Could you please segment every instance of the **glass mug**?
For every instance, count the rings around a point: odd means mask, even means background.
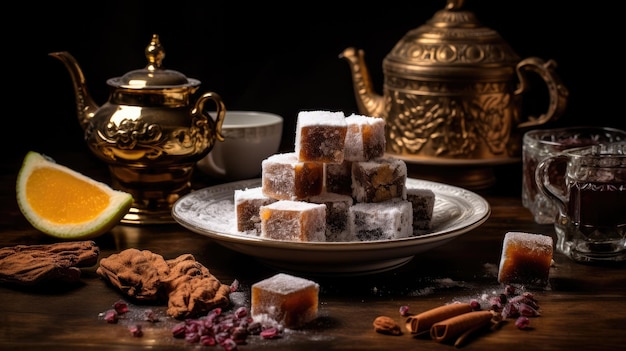
[[[579,147],[588,146],[596,144],[626,141],[626,131],[614,128],[589,126],[575,126],[570,127],[547,129],[537,129],[526,132],[523,137],[522,157],[523,165],[522,192],[522,204],[531,212],[536,223],[543,224],[553,224],[558,212],[556,206],[551,199],[542,194],[538,189],[535,180],[535,173],[537,164],[547,157],[553,156],[564,150]],[[560,169],[554,169],[551,182],[554,183],[562,181],[565,171],[564,167]]]
[[[557,236],[556,249],[578,262],[609,262],[626,260],[626,142],[602,144],[566,150],[555,156],[548,157],[538,164],[536,172],[536,181],[541,193],[554,200],[559,212],[558,217],[554,225]],[[550,176],[555,167],[565,167],[565,180],[555,182]]]

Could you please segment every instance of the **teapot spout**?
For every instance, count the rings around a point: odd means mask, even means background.
[[[342,52],[338,57],[344,59],[349,63],[352,76],[354,93],[357,101],[357,106],[360,113],[368,116],[385,118],[385,109],[383,96],[376,94],[373,88],[370,75],[364,60],[364,51],[349,47]]]
[[[99,107],[93,100],[88,91],[84,75],[80,67],[74,57],[69,52],[63,51],[61,52],[57,52],[49,53],[49,55],[62,61],[69,72],[72,80],[75,94],[78,119],[80,125],[84,130],[88,125],[90,120],[98,109]]]

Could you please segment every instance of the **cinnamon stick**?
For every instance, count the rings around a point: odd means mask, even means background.
[[[418,334],[429,331],[433,325],[438,322],[443,321],[452,317],[467,313],[473,310],[470,304],[466,303],[454,303],[435,308],[410,317],[406,321],[406,329],[413,334]]]
[[[469,330],[476,330],[489,324],[493,316],[492,311],[473,311],[467,313],[461,314],[433,324],[430,329],[431,338],[438,342],[443,342],[456,337]]]

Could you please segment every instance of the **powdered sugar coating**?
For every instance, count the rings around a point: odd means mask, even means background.
[[[430,226],[433,215],[435,200],[435,194],[431,189],[409,188],[406,191],[408,201],[412,203],[413,223],[414,235],[418,235],[424,231],[430,229]]]
[[[316,318],[318,313],[318,304],[319,284],[311,280],[283,273],[279,273],[271,277],[253,284],[251,290],[251,316],[266,315],[282,324],[288,328],[299,328]]]
[[[349,217],[348,213],[350,208],[353,204],[353,200],[351,196],[340,194],[326,192],[308,199],[308,201],[313,203],[324,204],[326,207],[326,241],[331,242],[351,241],[356,239],[348,221]]]
[[[356,202],[380,202],[390,200],[395,198],[406,199],[406,191],[407,167],[404,161],[390,157],[368,161],[358,162],[352,162],[352,196]]]
[[[249,234],[259,235],[261,232],[261,220],[259,214],[260,207],[274,202],[278,200],[265,196],[262,191],[262,187],[258,187],[241,189],[236,189],[234,193],[234,200],[237,225],[237,230],[241,232],[245,232]]]
[[[323,191],[324,175],[323,163],[305,162],[299,162],[296,154],[292,152],[272,155],[262,162],[262,191],[266,196],[281,200],[299,200],[319,194]]]
[[[503,245],[498,275],[498,282],[503,283],[516,283],[539,287],[548,285],[549,272],[553,254],[553,240],[550,236],[539,234],[520,232],[507,232],[503,240]]]
[[[295,153],[299,161],[341,163],[344,158],[344,153],[345,139],[347,131],[347,126],[344,114],[342,112],[320,111],[301,111],[298,115],[296,125],[295,148]]]
[[[323,204],[318,204],[301,201],[281,200],[270,204],[260,207],[261,229],[260,237],[278,240],[303,241],[310,242],[322,242],[326,241],[325,233],[326,229],[326,206]]]
[[[388,240],[406,238],[413,235],[412,222],[412,206],[410,202],[403,200],[389,200],[389,201],[370,203],[357,203],[352,206],[349,211],[349,222],[353,227],[352,229],[356,238],[361,241],[382,240]]]
[[[385,132],[385,122],[383,118],[363,116],[354,114],[346,117],[346,122],[348,127],[345,142],[344,159],[350,161],[368,161],[385,156],[384,155],[386,145]]]
[[[297,124],[302,127],[303,126],[319,125],[334,126],[345,126],[346,124],[345,117],[344,113],[340,111],[335,111],[316,110],[312,111],[300,111],[298,114]]]

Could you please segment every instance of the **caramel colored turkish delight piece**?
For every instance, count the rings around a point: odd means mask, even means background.
[[[352,162],[345,160],[341,163],[324,163],[325,190],[326,192],[347,195],[352,195]]]
[[[326,207],[326,241],[330,242],[347,241],[351,241],[355,240],[353,233],[350,229],[350,226],[348,221],[349,215],[349,210],[353,203],[353,200],[351,196],[334,193],[321,193],[323,194],[309,198],[308,201],[313,203],[324,204]]]
[[[380,202],[390,200],[396,198],[406,199],[406,189],[407,169],[405,161],[389,157],[371,161],[355,162],[352,163],[352,195],[356,202]]]
[[[429,189],[415,188],[407,188],[407,201],[412,202],[413,218],[413,223],[414,235],[419,235],[421,231],[430,229],[434,210],[435,199],[435,195],[433,191]]]
[[[307,198],[311,196],[318,195],[323,191],[324,179],[324,164],[316,162],[299,162],[295,153],[285,153],[281,154],[275,154],[262,161],[262,191],[266,196],[280,200],[299,200]]]
[[[350,208],[349,215],[349,219],[356,238],[361,241],[382,240],[386,240],[403,238],[411,236],[413,232],[412,225],[412,207],[411,203],[405,200],[389,200],[389,201],[373,203],[356,203]]]
[[[318,204],[301,201],[281,200],[260,208],[261,226],[261,237],[279,240],[314,242],[322,242],[326,241],[325,235],[326,227],[326,206],[323,204]]]
[[[519,232],[507,232],[504,237],[498,276],[498,282],[507,284],[512,283],[526,284],[532,286],[543,287],[548,284],[549,272],[553,255],[553,239],[549,236],[538,234]]]
[[[385,136],[385,123],[383,118],[363,116],[354,114],[346,117],[347,131],[345,143],[344,158],[350,161],[367,161],[383,157],[385,152],[386,143]]]
[[[313,281],[283,273],[279,273],[271,277],[253,284],[251,290],[251,315],[254,317],[262,315],[266,315],[270,318],[280,323],[286,328],[295,329],[302,327],[316,318],[318,313],[318,304],[319,284]]]
[[[345,115],[341,112],[321,111],[301,111],[298,115],[297,120],[295,142],[295,152],[298,158],[298,161],[307,162],[341,163],[344,158],[344,149],[347,126],[345,119]]]
[[[234,193],[234,201],[236,217],[237,230],[240,232],[259,235],[261,231],[261,220],[259,214],[260,207],[278,201],[265,195],[262,193],[262,187],[254,187],[256,188],[237,189]]]

